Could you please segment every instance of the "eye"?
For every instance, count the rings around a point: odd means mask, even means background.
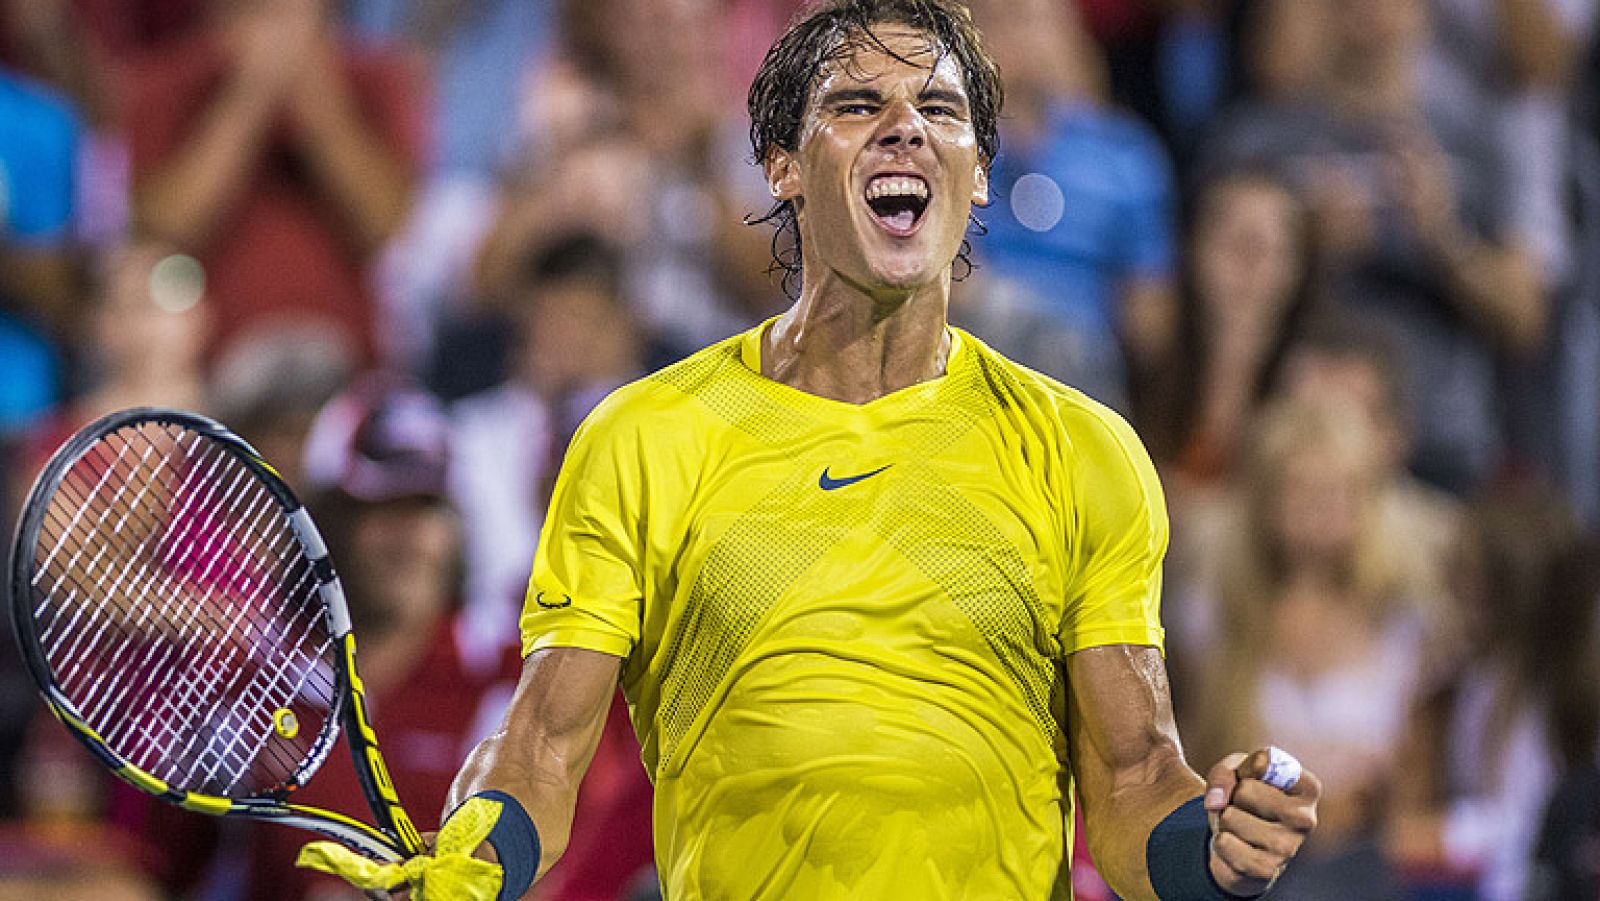
[[[952,106],[934,104],[925,106],[921,108],[921,112],[925,117],[950,118],[958,116],[957,111]]]
[[[857,116],[870,115],[876,112],[877,108],[875,105],[864,103],[851,103],[844,104],[836,108],[837,112],[843,115]]]

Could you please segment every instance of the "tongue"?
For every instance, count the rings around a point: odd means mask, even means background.
[[[899,230],[908,230],[915,224],[916,214],[910,210],[901,210],[886,216],[879,217],[892,228]]]

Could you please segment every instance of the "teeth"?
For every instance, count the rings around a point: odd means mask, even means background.
[[[913,196],[924,199],[928,197],[928,185],[920,178],[900,176],[884,176],[872,179],[866,190],[866,199],[871,200],[886,196]]]

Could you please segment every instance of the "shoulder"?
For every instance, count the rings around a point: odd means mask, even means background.
[[[971,343],[976,365],[1002,408],[1015,409],[1040,426],[1048,427],[1066,441],[1069,447],[1082,442],[1093,444],[1109,442],[1117,444],[1128,443],[1142,447],[1132,428],[1119,413],[1081,391],[1004,356],[968,333],[958,330],[963,340]]]
[[[660,442],[674,435],[703,429],[707,396],[734,381],[742,364],[739,358],[739,335],[701,350],[656,372],[617,388],[605,397],[587,416],[579,430],[579,435],[601,433],[615,437],[649,434],[654,441]]]
[[[635,384],[644,384],[680,395],[686,400],[699,396],[748,372],[741,359],[741,345],[747,333],[740,333],[708,346],[683,359],[668,365]]]

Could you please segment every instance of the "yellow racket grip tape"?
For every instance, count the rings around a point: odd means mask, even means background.
[[[496,901],[503,884],[503,871],[498,865],[470,856],[488,836],[499,816],[498,805],[486,799],[472,798],[451,814],[438,835],[435,855],[418,855],[398,864],[373,861],[337,843],[321,841],[309,843],[301,849],[295,865],[334,875],[363,890],[385,890],[409,884],[414,901]]]

